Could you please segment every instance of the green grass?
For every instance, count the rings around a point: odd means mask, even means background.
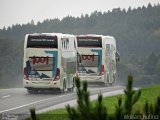
[[[38,119],[39,120],[69,120],[67,116],[67,112],[65,108],[60,108],[62,109],[57,109],[50,111],[40,114],[37,115]],[[25,120],[32,120],[29,118],[27,119]]]
[[[133,110],[134,111],[138,111],[143,112],[141,111],[144,110],[139,108],[143,108],[143,106],[145,103],[147,101],[152,104],[153,104],[158,96],[160,96],[160,83],[159,85],[155,85],[147,87],[142,88],[141,91],[142,91],[139,101],[134,105]],[[104,96],[104,101],[103,101],[105,105],[107,108],[107,110],[109,114],[113,114],[115,110],[115,106],[117,105],[118,99],[117,100],[118,96],[119,96],[121,96],[123,101],[123,105],[124,104],[125,96],[123,95],[117,95],[117,96],[105,97]]]
[[[143,110],[139,108],[142,108],[142,105],[143,107],[146,101],[147,101],[152,104],[154,104],[158,96],[160,96],[160,85],[153,85],[155,86],[146,87],[142,89],[142,95],[140,97],[139,101],[135,104],[134,109],[134,111],[141,111]]]
[[[158,85],[156,85],[142,88],[142,93],[139,100],[135,105],[133,109],[135,111],[141,111],[141,113],[143,109],[142,109],[145,102],[148,101],[148,102],[153,104],[158,96],[160,96],[160,84]],[[57,109],[41,114],[38,115],[39,120],[69,120],[67,116],[67,112],[65,108],[61,109]],[[121,96],[123,100],[123,104],[124,102],[125,97],[123,94],[121,95],[112,96],[108,97],[104,97],[103,102],[106,107],[107,107],[107,111],[109,114],[113,114],[115,110],[115,106],[117,105],[117,97],[120,96]],[[92,101],[93,105],[97,104],[96,103],[96,101]]]
[[[0,89],[7,89],[9,87],[0,86]]]

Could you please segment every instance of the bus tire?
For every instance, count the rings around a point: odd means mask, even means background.
[[[113,83],[116,83],[116,73],[114,73],[113,76]]]
[[[64,78],[63,83],[63,87],[61,91],[61,93],[64,93],[66,89],[66,82]]]
[[[104,82],[105,87],[108,87],[109,85],[109,73],[108,75],[106,72],[105,76],[104,80],[105,78],[105,84]]]
[[[33,90],[26,89],[28,90],[26,91],[30,94],[33,94],[34,93]]]
[[[105,87],[108,87],[108,83],[106,82],[104,83]]]
[[[30,90],[32,89],[27,89],[27,92],[30,94],[37,94],[38,92],[38,90],[34,89]]]
[[[67,91],[69,92],[73,92],[72,88],[68,88]]]
[[[73,82],[72,82],[73,84],[72,89],[72,93],[74,91],[75,87],[75,77],[73,77]]]
[[[68,92],[73,92],[74,90],[75,84],[74,80],[75,81],[73,76],[72,83],[72,87],[67,89]]]

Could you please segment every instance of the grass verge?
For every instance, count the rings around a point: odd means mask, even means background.
[[[155,85],[147,87],[142,88],[142,93],[139,100],[135,105],[133,109],[135,111],[142,111],[142,107],[145,103],[147,100],[148,102],[153,104],[158,96],[160,96],[160,83],[159,85]],[[39,120],[69,120],[67,116],[67,112],[65,108],[61,108],[63,109],[57,109],[46,112],[45,113],[39,114],[37,116]],[[112,96],[108,97],[104,97],[103,100],[104,105],[108,107],[107,108],[108,114],[113,114],[115,110],[115,107],[117,103],[117,97],[121,96],[123,100],[123,105],[124,103],[125,96],[122,94],[120,95]],[[97,104],[96,103],[96,101],[92,101],[93,105]],[[27,120],[32,120],[28,118]]]

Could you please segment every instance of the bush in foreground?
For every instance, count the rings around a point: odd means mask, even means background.
[[[159,120],[160,118],[160,96],[158,97],[157,98],[152,104],[147,101],[146,102],[144,105],[140,105],[136,112],[135,109],[135,105],[139,100],[139,99],[141,96],[141,90],[135,91],[132,86],[133,78],[134,77],[130,75],[129,77],[128,75],[128,83],[124,91],[125,99],[122,99],[122,97],[118,97],[117,99],[117,103],[115,106],[115,112],[112,114],[108,114],[109,109],[103,104],[103,97],[101,93],[99,93],[98,98],[96,101],[96,104],[92,104],[94,103],[90,101],[90,97],[89,96],[90,94],[88,90],[88,85],[86,81],[83,82],[83,84],[80,84],[80,80],[79,77],[76,77],[75,83],[76,81],[77,95],[77,102],[78,106],[76,107],[70,107],[70,105],[68,105],[67,104],[66,109],[68,113],[68,119],[73,120],[130,120],[134,119],[139,120],[145,120],[154,119]],[[31,119],[33,120],[37,120],[37,117],[35,113],[35,109],[34,109],[30,111],[31,113]],[[142,110],[143,107],[143,112]],[[47,120],[49,119],[44,119]]]
[[[103,97],[100,93],[98,96],[98,99],[96,104],[97,105],[93,106],[89,98],[89,92],[87,88],[88,88],[88,85],[86,81],[83,82],[83,87],[81,86],[79,77],[76,77],[75,82],[76,82],[77,92],[77,102],[78,106],[77,108],[71,107],[69,106],[71,105],[67,105],[66,108],[68,112],[68,115],[71,120],[106,120],[107,118],[107,112],[106,108],[103,104]]]
[[[118,100],[117,103],[115,113],[111,115],[109,114],[107,114],[107,106],[104,106],[103,101],[103,97],[101,93],[98,96],[95,107],[90,100],[89,96],[89,92],[87,89],[88,86],[86,81],[83,82],[82,86],[81,86],[79,77],[76,77],[76,81],[77,95],[77,102],[78,106],[76,108],[74,107],[70,107],[70,105],[68,105],[67,104],[66,109],[68,113],[68,116],[70,120],[125,120],[130,120],[134,119],[138,120],[147,119],[152,115],[152,116],[157,118],[160,119],[160,97],[157,98],[157,100],[154,105],[149,105],[147,101],[145,105],[144,106],[144,111],[142,112],[138,111],[134,112],[133,110],[133,106],[137,103],[141,95],[141,91],[140,89],[137,91],[133,90],[133,77],[134,76],[130,75],[128,77],[128,83],[124,91],[125,95],[125,97],[124,102],[121,97],[118,97],[117,100]]]

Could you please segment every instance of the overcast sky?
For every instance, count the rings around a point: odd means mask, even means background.
[[[77,17],[77,16],[81,16],[82,12],[84,14],[89,14],[95,11],[95,10],[103,12],[106,11],[111,10],[118,7],[128,9],[129,5],[132,8],[136,8],[139,6],[147,6],[150,2],[152,5],[160,3],[160,0],[0,0],[0,29],[1,29],[5,26],[7,27],[17,23],[21,24],[25,24],[29,22],[33,19],[35,22],[40,21],[42,22],[45,19],[52,19],[57,18],[61,19],[66,16],[69,15]]]

